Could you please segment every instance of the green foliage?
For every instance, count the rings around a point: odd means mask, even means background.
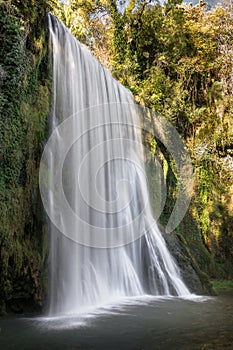
[[[228,293],[232,293],[233,291],[233,281],[227,280],[212,280],[213,286],[217,293],[222,294]]]
[[[110,46],[110,42],[112,39],[112,20],[110,14],[111,3],[114,6],[114,1],[101,0],[97,1],[93,0],[89,0],[85,1],[81,0],[71,0],[67,2],[65,1],[49,0],[49,3],[52,9],[51,10],[70,30],[75,37],[83,43],[88,45],[89,47],[95,54],[98,59],[107,66],[111,63],[105,58],[109,56]]]
[[[218,6],[210,11],[201,3],[196,6],[185,5],[175,1],[168,1],[163,5],[158,3],[152,5],[149,1],[136,2],[131,0],[124,15],[117,14],[125,24],[120,33],[121,39],[126,47],[119,61],[118,50],[113,57],[113,72],[118,79],[133,92],[137,101],[163,114],[176,128],[185,141],[191,155],[195,171],[195,190],[193,202],[189,210],[187,222],[193,227],[188,237],[185,232],[187,228],[180,226],[187,240],[195,252],[195,240],[192,235],[197,235],[197,241],[200,248],[203,241],[211,256],[205,267],[207,272],[218,274],[218,267],[215,261],[225,265],[222,273],[226,276],[232,276],[233,265],[232,256],[233,251],[232,236],[232,214],[233,210],[232,201],[233,175],[232,161],[233,151],[233,118],[233,96],[232,61],[233,30],[232,7],[226,3],[224,7]],[[168,153],[159,145],[156,150],[163,153],[165,158],[160,161],[163,168],[165,159],[168,165],[168,169],[166,177],[168,198],[162,218],[162,223],[166,221],[176,198],[176,171]],[[113,25],[118,29],[118,24],[113,18]],[[196,221],[194,226],[191,221]],[[115,45],[113,41],[113,50]]]
[[[45,136],[49,106],[49,82],[45,80],[49,73],[43,69],[46,65],[46,55],[47,45],[44,45],[45,38],[43,25],[45,17],[45,12],[42,20],[40,15],[45,7],[36,7],[44,4],[44,2],[39,2],[31,9],[29,2],[9,1],[0,4],[0,110],[1,114],[0,123],[1,142],[0,155],[0,216],[1,220],[0,231],[0,296],[1,302],[0,309],[4,307],[5,302],[9,303],[13,298],[17,298],[15,291],[18,283],[31,280],[27,297],[39,302],[42,287],[36,272],[42,269],[45,256],[43,248],[44,237],[39,217],[36,212],[40,206],[35,204],[39,201],[38,184],[38,169],[43,140]]]

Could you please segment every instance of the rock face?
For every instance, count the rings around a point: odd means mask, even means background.
[[[201,271],[197,263],[192,255],[189,250],[185,242],[183,237],[175,233],[167,234],[163,233],[164,238],[166,242],[170,252],[175,260],[180,269],[181,274],[184,281],[188,287],[191,292],[200,295],[213,295],[214,291],[212,286],[207,275]]]
[[[0,26],[1,30],[0,41],[0,126],[1,133],[0,163],[0,312],[5,313],[14,312],[18,313],[35,310],[41,302],[44,286],[43,277],[45,273],[46,247],[47,243],[44,219],[40,201],[38,182],[38,171],[43,145],[46,135],[50,96],[50,83],[48,71],[47,39],[45,29],[46,8],[40,4],[36,8],[28,1],[21,2],[12,1],[10,2],[0,2]]]

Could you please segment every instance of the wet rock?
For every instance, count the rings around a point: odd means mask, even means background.
[[[180,270],[183,280],[188,287],[191,292],[200,295],[214,295],[215,293],[211,283],[208,276],[203,272],[201,270],[199,266],[190,252],[187,246],[183,237],[175,233],[167,234],[163,231],[163,236],[165,240],[170,252],[175,260]]]

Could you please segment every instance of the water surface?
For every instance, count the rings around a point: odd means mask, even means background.
[[[46,317],[9,317],[0,319],[0,349],[49,350],[127,350],[182,349],[186,350],[207,349],[233,349],[233,300],[231,295],[211,298],[196,298],[192,300],[185,300],[178,298],[164,298],[144,297],[127,299],[118,304],[100,308],[83,315],[52,318]]]

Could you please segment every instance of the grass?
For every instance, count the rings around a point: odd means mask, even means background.
[[[215,290],[218,294],[232,293],[233,295],[233,280],[213,280],[211,281]]]

